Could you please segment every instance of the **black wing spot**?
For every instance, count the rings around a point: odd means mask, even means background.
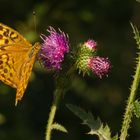
[[[0,46],[0,50],[4,51],[5,50],[5,46]],[[0,57],[0,59],[1,59],[1,58]]]
[[[5,44],[8,44],[9,42],[9,40],[7,39],[5,39]]]
[[[4,61],[0,60],[0,65],[4,63],[2,62]]]
[[[8,71],[5,67],[4,72],[5,73],[9,72]]]
[[[2,37],[4,36],[0,35],[0,39],[4,38]]]
[[[4,27],[0,26],[0,30],[3,30],[3,28]]]
[[[9,29],[6,29],[6,31],[4,31],[3,35],[6,37],[8,37],[9,33]]]

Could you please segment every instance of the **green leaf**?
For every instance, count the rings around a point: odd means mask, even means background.
[[[69,133],[68,132],[65,127],[60,124],[56,123],[53,123],[51,127],[51,129],[59,130],[60,131],[65,133]]]
[[[140,118],[140,101],[136,100],[133,104],[133,111],[134,113],[137,118]]]
[[[92,130],[87,134],[93,135],[94,135],[94,134],[98,136],[100,140],[118,140],[118,135],[116,135],[113,137],[111,137],[111,133],[110,129],[108,125],[105,125],[105,126],[102,124],[99,129],[95,131],[96,130]]]
[[[67,106],[69,109],[70,110],[82,120],[83,120],[83,124],[90,126],[88,127],[95,130],[99,129],[99,128],[101,124],[101,123],[100,119],[94,120],[94,118],[91,112],[86,112],[82,109],[76,106],[69,104]]]
[[[69,110],[70,110],[83,121],[83,123],[81,123],[86,125],[90,128],[90,132],[89,130],[88,134],[93,135],[97,135],[99,138],[99,140],[117,140],[118,138],[118,136],[117,135],[112,138],[111,139],[111,134],[109,126],[107,125],[104,126],[101,122],[99,118],[97,120],[95,119],[94,118],[91,112],[86,112],[82,109],[79,107],[69,104],[67,106]]]

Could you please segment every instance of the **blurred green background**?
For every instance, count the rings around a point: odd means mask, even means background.
[[[52,140],[73,140],[95,140],[98,138],[84,134],[90,130],[85,126],[81,125],[81,120],[66,108],[66,104],[69,103],[77,105],[87,110],[91,110],[95,117],[100,117],[102,121],[110,126],[112,130],[112,134],[116,134],[120,130],[127,98],[129,94],[129,90],[134,72],[136,52],[137,51],[130,23],[131,21],[140,28],[140,4],[134,0],[57,0],[0,0],[0,22],[1,22],[15,29],[22,34],[33,43],[37,41],[41,41],[39,36],[42,33],[46,34],[46,30],[50,25],[56,28],[59,28],[69,34],[71,47],[76,47],[78,43],[83,42],[90,38],[95,39],[98,43],[98,55],[106,57],[109,57],[112,65],[108,78],[105,77],[101,80],[94,76],[91,77],[87,76],[83,77],[78,75],[73,82],[71,89],[67,93],[61,102],[56,117],[56,121],[61,123],[68,129],[69,133],[65,134],[55,131],[53,133]],[[16,91],[1,82],[0,85],[0,140],[43,140],[45,136],[45,129],[51,104],[53,99],[54,81],[54,75],[44,71],[42,67],[38,64],[36,64],[31,77],[24,97],[17,107],[14,106],[15,94]],[[128,139],[133,140],[140,140],[140,120],[134,118],[134,120],[129,131],[130,135]],[[33,11],[37,12],[34,21]],[[138,89],[138,97],[140,93]]]

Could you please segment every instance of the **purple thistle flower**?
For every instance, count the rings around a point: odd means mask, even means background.
[[[91,49],[96,49],[97,44],[94,40],[90,39],[88,41],[84,43],[85,46]]]
[[[95,57],[92,57],[89,61],[89,67],[95,74],[101,78],[103,77],[101,76],[107,75],[108,72],[110,68],[110,60],[109,62],[108,58],[98,57],[99,56]]]
[[[59,32],[55,32],[57,31],[52,27],[48,27],[50,28],[47,30],[49,32],[49,36],[46,36],[42,34],[41,37],[41,38],[44,42],[43,41],[42,47],[39,54],[39,59],[44,66],[44,67],[49,69],[60,70],[61,68],[61,63],[64,59],[65,52],[66,53],[70,52],[69,51],[68,36],[66,36],[66,34],[59,29]]]

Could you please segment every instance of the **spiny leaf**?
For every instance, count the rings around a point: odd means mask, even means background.
[[[61,131],[65,133],[69,133],[68,132],[65,127],[60,124],[56,123],[53,123],[51,127],[51,129],[53,129]]]
[[[82,109],[79,107],[69,104],[67,106],[69,109],[70,110],[76,115],[83,121],[83,124],[86,124],[90,129],[91,130],[87,133],[91,135],[96,135],[98,136],[100,140],[117,140],[118,138],[118,136],[117,135],[112,138],[111,139],[111,134],[109,126],[107,125],[104,126],[101,122],[99,118],[96,121],[94,118],[91,112],[86,112]]]
[[[83,124],[90,126],[88,127],[94,130],[98,130],[101,124],[101,123],[100,119],[94,120],[94,118],[91,112],[86,112],[82,109],[76,106],[69,104],[67,106],[69,109],[70,110],[82,120],[83,120]]]
[[[137,118],[140,118],[140,101],[136,100],[133,104],[133,109],[134,113]]]
[[[99,129],[95,131],[93,130],[92,130],[87,134],[93,135],[94,135],[94,134],[98,136],[100,140],[118,140],[118,135],[116,135],[113,137],[111,137],[111,134],[110,129],[108,125],[105,125],[105,126],[102,124]]]

